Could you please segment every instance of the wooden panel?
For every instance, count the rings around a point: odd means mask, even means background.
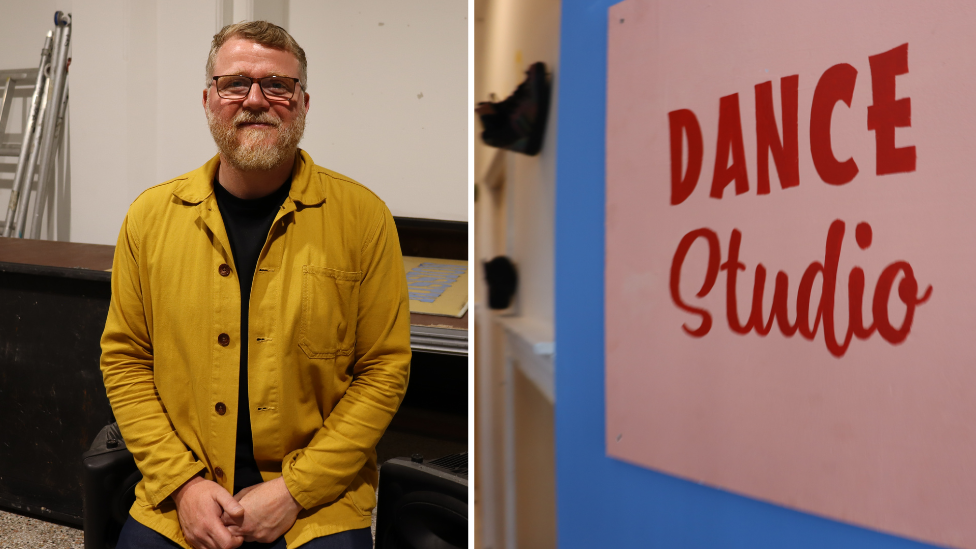
[[[403,255],[421,257],[463,260],[468,260],[468,224],[464,222],[447,221],[399,217],[394,218],[397,229]]]
[[[87,450],[96,433],[113,420],[99,369],[99,342],[108,309],[110,290],[107,273],[82,270],[26,265],[22,272],[4,268],[7,264],[0,264],[0,303],[3,307],[0,325],[0,423],[0,507],[79,525],[82,521],[82,453]],[[85,274],[100,274],[103,280],[94,280]]]
[[[11,238],[0,238],[0,262],[26,264],[53,267],[75,268],[104,271],[111,269],[114,250],[114,246]]]

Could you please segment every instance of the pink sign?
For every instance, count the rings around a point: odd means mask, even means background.
[[[606,302],[606,442],[608,455],[670,474],[827,517],[935,543],[976,548],[976,147],[976,11],[969,2],[843,1],[780,2],[753,0],[660,2],[628,0],[610,9],[607,118]]]

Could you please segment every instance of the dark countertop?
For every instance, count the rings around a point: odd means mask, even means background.
[[[115,246],[92,244],[9,238],[0,237],[0,272],[18,272],[29,274],[110,281],[110,274]],[[461,318],[411,313],[411,325],[467,330],[468,324],[468,313]]]

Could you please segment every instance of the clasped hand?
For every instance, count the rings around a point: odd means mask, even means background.
[[[173,494],[184,536],[195,549],[235,549],[245,541],[272,542],[285,533],[294,523],[302,507],[289,493],[282,477],[247,488],[232,496],[218,484],[195,476]]]

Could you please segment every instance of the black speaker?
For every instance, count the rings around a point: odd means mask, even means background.
[[[467,452],[424,462],[423,456],[416,454],[411,458],[394,458],[384,463],[380,469],[380,483],[377,510],[376,549],[454,549],[467,548],[468,513],[467,498],[468,489]]]
[[[135,500],[135,488],[142,477],[135,464],[132,454],[128,451],[116,422],[103,428],[96,437],[89,450],[83,454],[84,516],[84,549],[114,549],[121,529],[129,514],[129,510]]]

